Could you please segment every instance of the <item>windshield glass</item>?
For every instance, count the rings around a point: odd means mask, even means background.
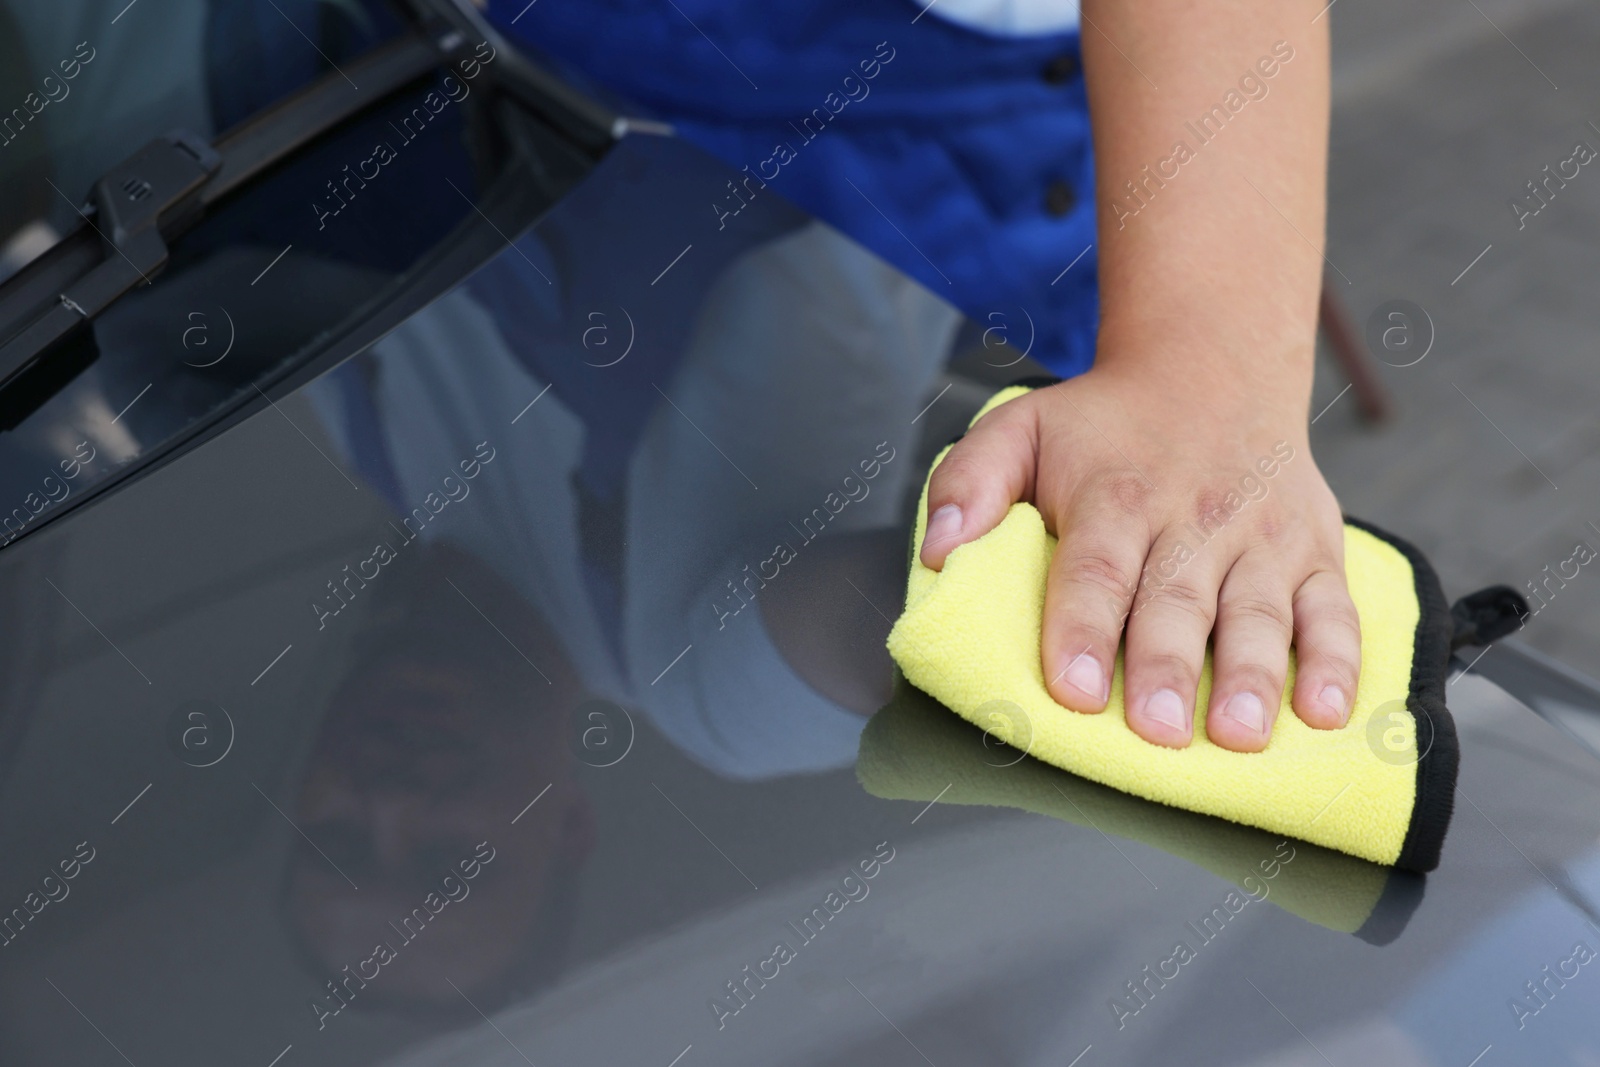
[[[447,55],[423,45],[409,76],[321,134],[304,136],[283,159],[209,203],[199,221],[166,241],[169,257],[157,271],[97,242],[108,222],[66,195],[142,138],[184,121],[199,131],[236,124],[313,80],[340,95],[353,72],[367,80],[359,52],[402,25],[386,9],[322,3],[295,7],[195,4],[195,61],[172,75],[172,90],[127,115],[86,106],[73,126],[75,95],[39,113],[60,118],[60,128],[23,129],[15,142],[34,157],[0,155],[8,167],[37,166],[21,187],[41,189],[39,216],[76,226],[70,254],[139,271],[131,289],[41,352],[34,363],[0,388],[0,549],[32,534],[119,480],[221,427],[294,373],[308,378],[313,361],[335,362],[360,348],[485,259],[553,200],[590,163],[526,111],[493,97],[499,52],[488,40],[454,35]],[[71,80],[75,86],[103,68],[113,84],[144,84],[114,63],[144,38],[107,36],[112,42]],[[75,291],[42,289],[29,272],[15,283],[32,286],[43,315]],[[319,26],[325,48],[301,38],[289,18],[297,13]],[[281,108],[259,120],[253,131],[293,125],[293,113]],[[134,5],[110,28],[120,32],[146,12]],[[113,122],[118,137],[109,147],[97,123]],[[222,150],[239,153],[247,138],[235,137]],[[156,62],[135,48],[126,61]],[[265,64],[272,75],[256,78],[251,64]]]
[[[941,299],[776,197],[755,200],[728,231],[690,210],[729,170],[678,140],[628,137],[548,216],[358,355],[196,450],[0,554],[0,601],[12,639],[0,646],[3,896],[0,1025],[16,1063],[117,1062],[109,1040],[133,1062],[302,1064],[763,1063],[923,1063],[1067,1064],[1086,1050],[1100,1063],[1318,1063],[1307,1038],[1337,1062],[1465,1064],[1487,1044],[1517,1039],[1541,1063],[1588,1041],[1596,989],[1574,978],[1519,1036],[1507,998],[1534,1004],[1523,983],[1574,971],[1574,943],[1595,944],[1600,772],[1548,725],[1481,677],[1451,686],[1468,771],[1444,866],[1425,881],[1303,843],[1123,795],[1030,760],[895,681],[883,642],[901,599],[910,513],[931,455],[960,429],[1015,357],[982,343]],[[978,339],[951,368],[943,357],[964,336]]]
[[[100,175],[156,137],[178,128],[211,138],[404,29],[393,5],[377,0],[284,0],[271,4],[192,0],[156,4],[146,0],[75,0],[43,4],[9,0],[0,6],[0,190],[0,281],[80,224],[77,208]]]
[[[388,98],[316,138],[221,202],[173,244],[170,264],[53,353],[72,374],[31,406],[0,404],[0,1055],[6,1066],[540,1067],[911,1067],[1375,1064],[1426,1067],[1595,1061],[1600,1000],[1600,763],[1504,687],[1457,661],[1447,689],[1463,768],[1442,863],[1426,877],[1102,787],[1001,743],[899,678],[884,645],[906,597],[908,547],[928,466],[1002,384],[1036,373],[1029,320],[999,309],[978,322],[850,237],[682,137],[631,131],[591,159],[494,81],[516,55],[475,37]],[[305,69],[337,84],[346,61],[303,10],[345,34],[363,23],[344,4],[303,9],[275,0],[235,34],[295,44],[275,5],[326,50]],[[244,64],[220,79],[258,107],[291,88]],[[104,11],[107,33],[165,8],[139,0]],[[1600,706],[1595,686],[1567,679],[1574,717]]]

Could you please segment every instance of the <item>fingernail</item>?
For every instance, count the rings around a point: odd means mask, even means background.
[[[1144,705],[1144,716],[1147,720],[1187,734],[1190,726],[1189,717],[1182,699],[1177,692],[1164,688],[1156,691],[1147,698]]]
[[[962,512],[960,506],[953,504],[947,504],[936,510],[929,520],[924,539],[924,545],[932,545],[959,535],[962,527]]]
[[[1335,712],[1342,727],[1347,721],[1348,717],[1348,708],[1345,696],[1342,690],[1334,685],[1327,685],[1319,694],[1318,698],[1321,703]]]
[[[1076,657],[1068,667],[1064,676],[1066,681],[1075,688],[1096,700],[1103,701],[1108,697],[1107,681],[1103,669],[1095,658],[1085,652]]]
[[[1266,713],[1262,701],[1253,693],[1246,691],[1237,694],[1229,700],[1220,713],[1254,733],[1260,734],[1266,731]]]

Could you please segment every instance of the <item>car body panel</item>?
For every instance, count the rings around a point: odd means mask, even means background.
[[[1600,978],[1586,964],[1536,998],[1526,988],[1600,940],[1600,763],[1505,688],[1460,672],[1447,689],[1463,745],[1458,807],[1439,870],[1415,885],[1381,945],[1304,918],[1263,894],[1232,909],[1240,879],[1278,855],[1276,840],[1237,878],[1169,849],[1031,811],[876,798],[856,779],[856,737],[891,680],[884,647],[921,470],[985,390],[940,376],[956,315],[937,299],[769,194],[726,229],[706,206],[732,172],[676,140],[629,136],[551,213],[353,358],[247,412],[231,427],[0,552],[0,611],[4,611],[0,906],[26,910],[0,950],[0,1041],[6,1063],[515,1064],[817,1064],[1388,1063],[1577,1062],[1600,1053]],[[1195,958],[1133,995],[1181,940]],[[1182,814],[1132,800],[1157,831]],[[1230,914],[1208,938],[1192,925],[1221,906]],[[792,957],[754,981],[781,941]],[[775,540],[798,558],[769,573]]]

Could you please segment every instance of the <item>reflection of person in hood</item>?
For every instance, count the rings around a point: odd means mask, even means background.
[[[473,1016],[547,981],[559,970],[580,867],[592,841],[592,812],[572,773],[570,710],[582,702],[581,684],[544,619],[483,564],[452,547],[413,547],[417,554],[373,584],[361,641],[331,703],[291,816],[304,834],[286,875],[285,896],[291,927],[314,972],[332,980],[312,1007],[323,1027],[346,1008],[383,1007]],[[517,817],[537,794],[540,803]]]
[[[996,529],[1016,503],[1031,503],[1056,538],[1044,597],[1038,666],[1051,697],[1076,713],[1102,713],[1119,676],[1125,727],[1152,745],[1187,748],[1200,732],[1221,749],[1255,753],[1267,747],[1284,697],[1307,727],[1337,731],[1348,723],[1360,670],[1360,623],[1345,580],[1342,509],[1309,453],[1310,410],[1323,270],[1329,113],[1329,2],[1306,0],[1202,4],[1181,0],[1081,0],[1050,0],[818,0],[805,4],[684,0],[665,5],[616,0],[546,4],[485,0],[490,20],[549,64],[610,93],[728,164],[697,206],[702,228],[677,230],[676,248],[695,235],[698,251],[747,227],[762,205],[781,197],[850,235],[1003,336],[1032,337],[1025,352],[1067,380],[1014,397],[974,422],[929,480],[920,563],[941,572],[950,553]],[[1250,471],[1274,479],[1271,494],[1244,511],[1233,484]],[[809,367],[832,343],[825,324],[794,344]],[[699,423],[743,468],[745,455]],[[834,308],[819,303],[811,319],[828,320]],[[1199,688],[1211,648],[1212,684]]]
[[[671,405],[650,386],[636,445],[616,460],[615,506],[608,512],[580,485],[587,443],[615,443],[614,427],[587,424],[566,401],[587,399],[582,381],[566,392],[524,367],[519,352],[580,366],[584,298],[570,318],[544,306],[548,284],[529,264],[566,283],[604,265],[619,231],[588,225],[586,241],[557,242],[568,258],[556,261],[535,231],[475,275],[306,390],[335,449],[398,516],[408,515],[486,437],[497,453],[472,482],[471,496],[426,524],[418,543],[453,544],[489,565],[547,619],[560,619],[559,644],[590,694],[638,711],[683,753],[719,775],[746,780],[848,767],[866,716],[888,697],[880,683],[891,676],[878,612],[857,598],[846,578],[877,603],[893,607],[904,572],[901,504],[914,477],[915,416],[936,373],[937,337],[955,327],[957,312],[824,226],[809,226],[764,243],[702,279],[694,336],[671,379]],[[805,518],[866,461],[877,474],[814,544],[805,544],[752,611],[716,612],[742,562],[760,561]],[[818,353],[783,346],[824,306],[838,342]],[[736,454],[764,486],[758,494],[732,470],[706,463],[708,446],[696,426]],[[621,378],[596,377],[585,387],[608,403]],[[837,402],[840,381],[849,383],[850,404]],[[879,306],[886,288],[900,298]],[[563,219],[559,207],[541,232]]]

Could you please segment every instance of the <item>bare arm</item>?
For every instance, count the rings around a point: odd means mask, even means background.
[[[1015,500],[1032,500],[1060,541],[1048,580],[1041,663],[1053,696],[1068,708],[1091,713],[1104,709],[1120,639],[1125,639],[1125,702],[1130,727],[1155,744],[1187,746],[1202,708],[1211,741],[1241,751],[1265,747],[1283,694],[1291,644],[1299,655],[1293,710],[1311,726],[1336,729],[1346,722],[1359,670],[1359,626],[1344,580],[1341,511],[1308,452],[1307,421],[1322,253],[1328,101],[1328,32],[1313,0],[1084,0],[1083,47],[1096,151],[1102,326],[1092,371],[996,409],[959,443],[934,477],[923,562],[938,568],[952,549],[992,529]],[[1208,638],[1214,643],[1216,678],[1206,705],[1197,689]]]
[[[1328,116],[1328,19],[1311,23],[1315,5],[1281,0],[1084,0],[1082,43],[1095,143],[1103,335],[1098,364],[1193,380],[1209,377],[1249,386],[1260,399],[1304,410],[1309,398],[1323,244]]]

